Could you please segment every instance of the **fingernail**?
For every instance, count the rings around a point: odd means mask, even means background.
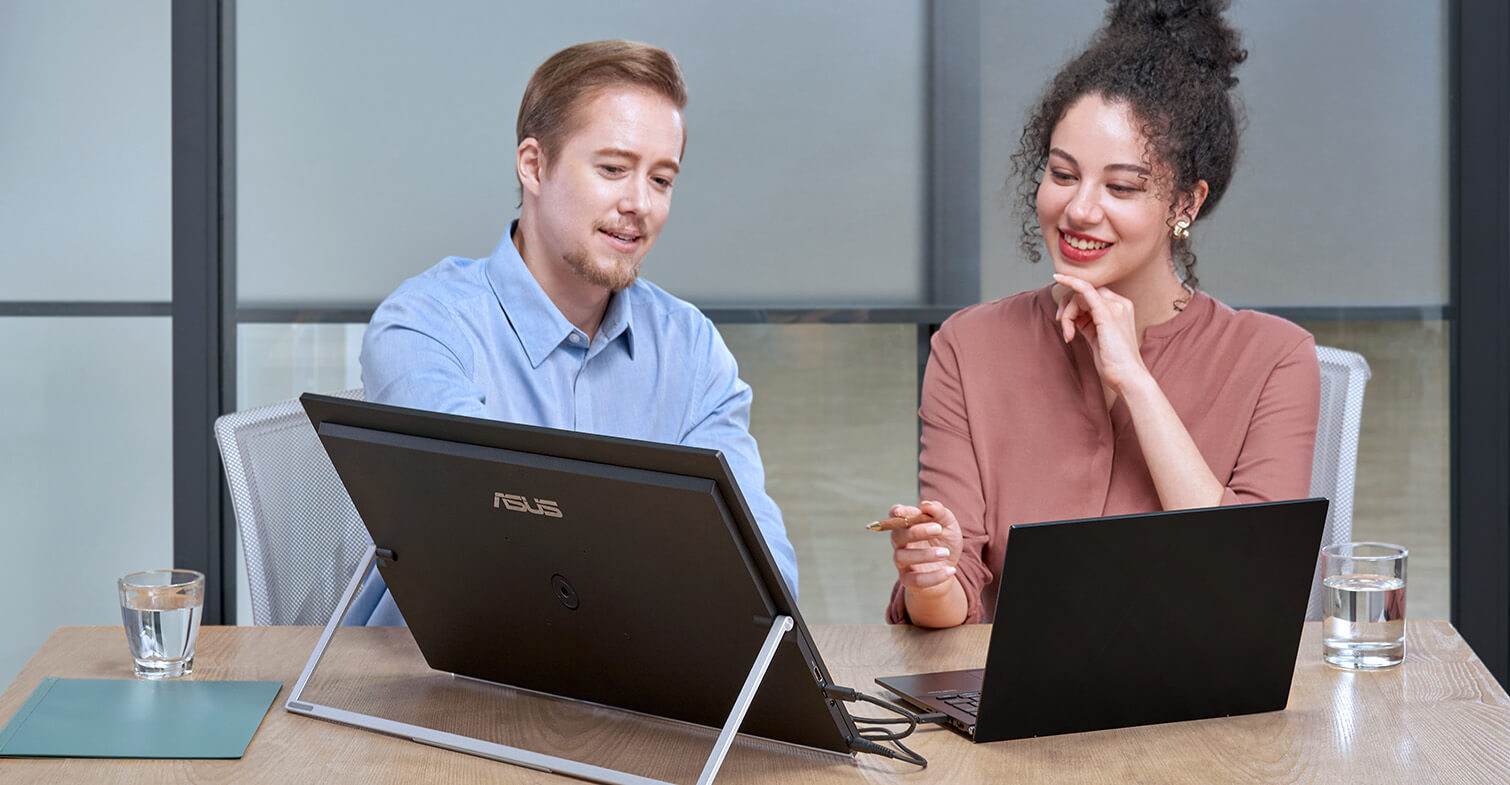
[[[957,569],[952,566],[945,568],[946,576],[952,576],[956,574]]]
[[[870,523],[866,524],[865,528],[869,530],[875,531],[879,531],[883,529],[883,523],[880,521],[875,521]]]
[[[946,558],[949,554],[948,549],[944,548],[934,548],[934,554],[935,558]]]

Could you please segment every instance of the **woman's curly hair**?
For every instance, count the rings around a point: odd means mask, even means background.
[[[1179,217],[1174,213],[1199,180],[1206,180],[1209,190],[1200,213],[1203,218],[1218,205],[1231,179],[1237,155],[1242,118],[1229,92],[1238,82],[1231,72],[1248,57],[1237,32],[1221,18],[1231,0],[1110,0],[1107,22],[1086,48],[1055,76],[1024,127],[1018,151],[1012,156],[1013,178],[1018,184],[1022,210],[1022,248],[1032,261],[1040,261],[1042,239],[1037,217],[1036,194],[1046,166],[1053,130],[1070,106],[1083,96],[1094,94],[1109,102],[1126,104],[1147,140],[1149,160],[1166,165],[1166,182],[1158,183],[1171,201],[1170,227]],[[1196,286],[1195,259],[1188,240],[1172,239],[1173,255],[1187,285]]]

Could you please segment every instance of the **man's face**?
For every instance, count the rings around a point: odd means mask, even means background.
[[[546,260],[563,260],[576,275],[592,284],[617,292],[635,281],[641,261],[653,245],[669,215],[673,182],[678,172],[684,134],[681,113],[670,99],[639,87],[606,88],[589,99],[578,111],[577,126],[540,174],[538,190],[533,196]]]

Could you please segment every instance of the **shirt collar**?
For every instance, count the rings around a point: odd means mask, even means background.
[[[1167,339],[1182,331],[1191,325],[1203,322],[1214,309],[1215,300],[1200,289],[1194,289],[1190,300],[1168,320],[1144,328],[1144,342]],[[1053,284],[1038,290],[1037,298],[1044,316],[1052,323],[1058,306],[1052,295]],[[1057,333],[1059,329],[1056,325],[1053,329]]]
[[[486,273],[493,291],[532,367],[537,368],[574,333],[579,332],[559,310],[529,271],[512,240],[519,222],[515,219],[487,262]],[[625,335],[625,348],[633,357],[631,303],[634,285],[612,296],[599,329],[605,344]]]
[[[1165,340],[1172,337],[1193,325],[1206,322],[1215,305],[1215,300],[1202,290],[1194,289],[1191,293],[1191,297],[1172,318],[1158,324],[1147,326],[1144,333],[1144,340]]]
[[[632,304],[639,294],[638,282],[612,295],[598,331],[605,347],[622,336],[625,349],[632,361],[634,354]]]

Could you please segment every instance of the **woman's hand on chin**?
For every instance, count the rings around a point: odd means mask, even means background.
[[[1077,334],[1083,337],[1091,348],[1097,370],[1103,383],[1120,395],[1128,384],[1148,378],[1149,374],[1142,360],[1133,303],[1105,286],[1098,288],[1075,276],[1054,274],[1054,280],[1072,292],[1060,302],[1056,317],[1066,343],[1072,341]]]

